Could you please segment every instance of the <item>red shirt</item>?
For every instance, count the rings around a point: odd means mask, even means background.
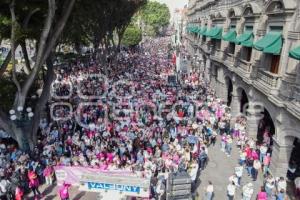
[[[184,112],[182,111],[178,111],[177,115],[178,113],[178,117],[183,118],[184,116]]]

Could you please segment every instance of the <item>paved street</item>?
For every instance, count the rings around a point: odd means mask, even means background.
[[[205,194],[205,190],[209,180],[213,182],[215,193],[214,200],[226,199],[226,189],[229,182],[229,178],[234,172],[234,167],[238,166],[238,156],[239,158],[238,150],[234,145],[231,157],[227,157],[225,153],[220,150],[220,138],[218,138],[218,141],[215,146],[209,147],[209,162],[207,166],[200,176],[198,191],[198,198],[196,199],[202,200]],[[254,194],[252,199],[256,199],[256,195],[259,189],[262,184],[262,174],[259,174],[258,179],[254,184]],[[253,181],[247,175],[246,169],[244,171],[241,183],[242,186],[248,182]],[[242,187],[236,190],[236,198],[234,199],[240,200],[242,197]]]

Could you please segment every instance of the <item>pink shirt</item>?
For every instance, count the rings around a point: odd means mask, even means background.
[[[267,193],[265,192],[259,192],[257,196],[257,200],[267,200],[268,198],[267,197]]]

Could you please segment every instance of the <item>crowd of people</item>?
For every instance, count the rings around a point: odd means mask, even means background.
[[[169,38],[160,38],[143,44],[141,48],[122,50],[114,61],[107,66],[102,66],[92,59],[84,62],[79,60],[56,70],[56,79],[49,104],[52,114],[50,119],[41,119],[39,138],[36,148],[29,154],[18,149],[16,145],[1,143],[0,148],[0,173],[1,177],[0,192],[3,198],[21,200],[26,192],[31,189],[36,199],[43,198],[38,188],[41,183],[52,185],[55,180],[54,166],[79,166],[97,168],[107,171],[121,169],[133,172],[137,176],[151,179],[151,198],[164,199],[166,191],[166,180],[170,172],[187,171],[190,175],[193,182],[192,189],[196,191],[198,177],[209,161],[209,146],[215,146],[218,139],[222,150],[229,158],[235,144],[240,150],[240,158],[234,173],[229,179],[230,183],[227,188],[226,198],[234,199],[236,188],[241,186],[243,173],[245,169],[255,182],[259,173],[263,173],[265,180],[264,186],[256,198],[260,200],[275,198],[279,200],[284,198],[286,191],[286,182],[282,177],[277,180],[269,174],[271,147],[267,139],[261,143],[257,143],[253,138],[248,138],[245,127],[246,119],[242,117],[236,118],[233,125],[229,107],[220,99],[215,96],[214,91],[202,77],[199,73],[193,72],[179,75],[177,84],[171,84],[168,80],[168,76],[174,75],[174,67],[168,54]],[[243,200],[249,200],[254,195],[253,182],[242,185]],[[59,196],[64,200],[69,199],[68,189],[71,183],[64,183],[59,189]],[[213,182],[208,183],[205,199],[209,200],[213,198],[214,189]]]

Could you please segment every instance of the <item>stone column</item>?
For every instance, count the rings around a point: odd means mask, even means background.
[[[206,60],[206,61],[205,73],[204,71],[206,79],[209,83],[210,80],[210,76],[211,64],[211,62],[209,58]]]
[[[220,97],[222,101],[226,103],[227,103],[227,95],[228,91],[226,90],[228,90],[225,83],[221,82],[220,83],[220,94],[219,99]]]
[[[239,95],[233,93],[232,95],[231,106],[230,104],[231,110],[231,114],[232,120],[235,120],[236,117],[240,116],[240,96],[237,96]]]
[[[255,139],[257,138],[257,134],[259,121],[261,118],[261,114],[255,110],[254,105],[250,103],[249,102],[249,106],[246,112],[247,113],[241,113],[247,116],[247,122],[246,131],[249,137],[253,137],[251,138]]]
[[[221,86],[220,88],[220,83],[218,79],[216,79],[215,89],[216,93],[216,96],[219,97],[220,97],[220,92],[221,88],[220,90]]]
[[[271,174],[275,177],[286,177],[289,162],[291,153],[293,149],[293,144],[281,144],[281,141],[276,141],[274,138],[273,143],[273,148],[271,161],[270,168]]]

